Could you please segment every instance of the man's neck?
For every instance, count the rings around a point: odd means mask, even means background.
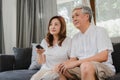
[[[84,25],[79,28],[79,30],[83,33],[85,33],[89,27],[90,25],[90,23],[88,23]]]

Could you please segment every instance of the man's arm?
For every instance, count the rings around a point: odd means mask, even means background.
[[[82,59],[81,59],[76,63],[79,65],[85,62],[89,62],[93,61],[100,62],[104,62],[108,60],[108,50],[105,50],[101,52],[96,54],[96,55],[93,56],[88,58]]]
[[[108,60],[108,50],[105,50],[93,56],[88,58],[82,59],[77,60],[77,58],[72,58],[68,61],[67,61],[60,65],[61,71],[62,72],[64,70],[70,69],[81,65],[82,63],[87,62],[95,61],[98,62],[104,62]]]

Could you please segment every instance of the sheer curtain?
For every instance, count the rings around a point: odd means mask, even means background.
[[[57,7],[56,0],[17,0],[17,47],[21,47],[22,48],[31,46],[31,43],[40,43],[40,42],[45,36],[46,35],[48,22],[51,17],[57,14]]]
[[[3,25],[2,12],[2,0],[0,0],[0,54],[3,53],[5,53],[4,44],[4,34]]]
[[[120,42],[120,0],[104,0],[106,1],[102,0],[97,0],[95,1],[96,13],[96,18],[97,16],[96,21],[96,25],[99,26],[104,27],[107,31],[109,35],[109,37],[111,37],[113,43],[117,43]]]

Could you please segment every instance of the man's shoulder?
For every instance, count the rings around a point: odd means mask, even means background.
[[[103,27],[99,26],[94,26],[94,30],[98,33],[106,32],[105,33],[108,31]]]
[[[96,34],[100,36],[100,35],[104,36],[102,35],[107,35],[108,37],[108,31],[103,27],[96,26],[95,28],[96,32]]]
[[[95,29],[98,30],[103,30],[101,31],[106,30],[104,27],[99,26],[95,26]]]

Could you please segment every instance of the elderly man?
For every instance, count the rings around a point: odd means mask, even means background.
[[[113,65],[112,64],[111,52],[113,51],[113,48],[110,40],[107,33],[104,28],[95,26],[91,24],[92,12],[90,8],[86,6],[82,5],[81,6],[74,8],[72,12],[72,17],[73,23],[78,30],[79,28],[79,32],[75,35],[74,36],[72,40],[71,59],[59,65],[60,71],[62,73],[67,77],[69,78],[73,78],[73,79],[73,80],[77,80],[75,78],[83,80],[97,80],[95,79],[104,80],[106,78],[111,76],[115,74],[115,69]],[[73,75],[70,76],[66,75],[66,71]],[[74,75],[76,76],[71,76]]]

